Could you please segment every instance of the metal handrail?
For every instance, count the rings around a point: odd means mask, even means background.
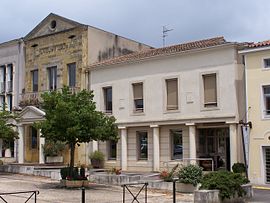
[[[26,203],[34,196],[35,199],[34,200],[35,203],[37,202],[37,196],[39,193],[39,191],[20,191],[18,192],[12,192],[0,193],[0,199],[4,201],[6,203],[7,203],[9,202],[2,197],[2,196],[13,195],[18,194],[22,194],[31,193],[30,195],[24,203]]]

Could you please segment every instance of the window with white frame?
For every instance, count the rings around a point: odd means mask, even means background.
[[[172,159],[172,160],[177,159],[182,159],[183,157],[183,145],[182,130],[170,130],[171,141]]]
[[[263,61],[264,65],[263,63],[264,67],[265,68],[270,68],[270,58],[265,58]]]
[[[148,136],[146,131],[138,131],[137,133],[138,147],[137,145],[138,149],[138,160],[147,160],[148,158]]]
[[[7,92],[12,92],[13,90],[13,64],[8,64],[7,67]]]
[[[178,108],[178,79],[176,78],[172,78],[174,79],[166,79],[166,86],[167,98],[167,102],[166,109],[169,110],[177,110]]]
[[[106,113],[112,113],[112,87],[104,87],[103,89],[104,105],[104,109]]]
[[[263,86],[263,95],[264,103],[264,107],[263,112],[264,110],[264,116],[268,116],[266,117],[270,116],[270,85],[266,85],[268,86]]]
[[[57,88],[57,66],[51,66],[53,67],[49,67],[47,68],[48,72],[48,89],[51,90],[56,90]]]
[[[67,65],[68,67],[68,73],[69,83],[69,87],[75,87],[76,85],[76,63],[71,63]]]
[[[6,69],[4,65],[2,66],[0,66],[0,94],[5,92],[5,81],[6,77],[5,79],[5,73]]]
[[[108,159],[111,160],[116,160],[117,150],[117,142],[113,140],[109,140],[111,141],[108,141]]]
[[[133,83],[132,85],[133,89],[133,93],[134,107],[134,112],[143,112],[144,110],[143,92],[143,84],[142,82],[140,83]]]
[[[202,76],[203,78],[204,97],[204,107],[208,108],[209,107],[217,107],[217,88],[216,73],[212,73],[214,74],[206,74]]]

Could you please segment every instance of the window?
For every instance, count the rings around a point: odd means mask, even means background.
[[[12,99],[12,95],[7,95],[7,107],[8,111],[12,111],[13,104]]]
[[[31,125],[30,130],[31,135],[30,133],[31,137],[30,135],[31,140],[29,141],[31,141],[30,145],[32,150],[33,149],[37,149],[37,141],[38,137],[37,130],[33,127]]]
[[[7,90],[8,92],[12,92],[13,88],[13,64],[8,64],[7,67]]]
[[[112,87],[107,87],[103,88],[104,102],[104,106],[106,114],[107,113],[112,113]]]
[[[144,108],[143,93],[143,83],[135,83],[131,85],[133,86],[133,91],[134,105],[134,111],[137,112],[143,112]]]
[[[138,159],[141,160],[147,160],[148,158],[148,139],[147,132],[137,132],[138,140]]]
[[[117,142],[113,140],[109,140],[111,141],[108,141],[108,159],[111,160],[116,160],[117,146]]]
[[[0,96],[0,111],[5,109],[5,96]]]
[[[270,116],[270,85],[268,86],[263,86],[264,102],[264,115],[266,116]]]
[[[57,88],[57,66],[52,66],[54,67],[49,67],[48,70],[48,84],[49,82],[48,89],[51,90],[56,90]]]
[[[204,107],[216,107],[217,105],[217,87],[216,78],[216,74],[206,74],[208,75],[203,75],[204,94]]]
[[[183,157],[183,146],[182,135],[182,131],[180,130],[170,130],[171,139],[172,147],[172,159],[182,159]]]
[[[76,63],[72,63],[67,65],[68,67],[68,73],[69,83],[69,87],[75,87],[76,85]]]
[[[270,68],[270,58],[266,58],[268,59],[264,59],[264,68]]]
[[[175,79],[167,79],[166,82],[167,99],[167,110],[177,110],[178,108],[178,82],[177,78],[173,78]]]
[[[5,69],[6,71],[5,66],[0,66],[0,93],[4,93],[5,91]]]
[[[32,80],[32,90],[33,92],[37,92],[38,90],[38,70],[33,70],[32,72],[31,70]]]

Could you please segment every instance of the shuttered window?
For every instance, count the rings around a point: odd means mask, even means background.
[[[263,87],[264,99],[264,108],[265,116],[270,116],[270,86],[265,86]]]
[[[32,72],[31,70],[32,78],[32,90],[33,92],[37,92],[38,90],[38,70],[33,70]]]
[[[144,108],[143,101],[143,83],[134,83],[133,85],[133,89],[134,105],[134,111],[137,112],[143,112]]]
[[[207,107],[216,107],[217,105],[217,87],[216,78],[216,74],[206,74],[208,75],[203,75],[204,94],[204,106]]]
[[[105,109],[104,109],[106,113],[112,113],[112,87],[105,87],[104,89],[103,87],[104,101],[104,105]]]
[[[177,110],[178,108],[178,82],[177,78],[173,78],[175,79],[167,79],[166,82],[167,98],[167,110]]]
[[[265,170],[266,182],[269,183],[270,183],[270,147],[266,147],[265,150]]]
[[[72,63],[67,65],[68,67],[68,72],[69,76],[68,74],[69,82],[69,87],[75,87],[76,85],[76,63]]]

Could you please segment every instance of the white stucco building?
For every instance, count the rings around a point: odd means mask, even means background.
[[[223,37],[208,39],[162,48],[139,52],[93,64],[89,67],[90,74],[91,88],[94,92],[97,108],[116,117],[119,128],[120,138],[117,144],[112,141],[93,143],[93,148],[106,153],[106,167],[117,166],[123,170],[136,171],[157,171],[171,167],[180,162],[196,161],[207,170],[211,170],[211,161],[196,160],[200,158],[205,159],[209,158],[213,160],[213,166],[215,170],[221,168],[230,169],[233,164],[242,161],[241,129],[238,124],[244,114],[244,71],[242,61],[238,56],[237,51],[240,45],[236,43],[226,42]]]
[[[17,39],[11,41],[5,42],[0,44],[0,106],[1,110],[4,108],[9,111],[11,111],[18,107],[20,94],[21,94],[24,86],[24,48],[23,50],[24,44],[22,39]],[[4,161],[15,161],[17,153],[16,152],[16,143],[7,143],[0,140],[0,157],[9,158]],[[7,148],[11,149],[11,153],[6,151]]]

